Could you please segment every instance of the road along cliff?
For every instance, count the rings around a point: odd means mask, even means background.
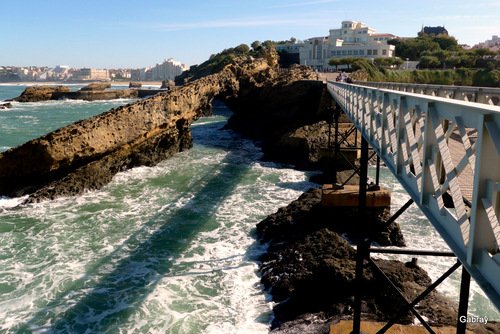
[[[154,96],[66,126],[0,154],[0,195],[12,197],[29,195],[28,202],[78,194],[91,189],[98,189],[108,183],[117,172],[136,166],[145,165],[154,165],[180,151],[188,149],[193,145],[189,127],[192,122],[211,109],[211,101],[215,98],[231,102],[233,109],[241,111],[250,99],[256,98],[255,94],[245,94],[246,91],[268,91],[273,88],[279,89],[282,95],[286,87],[293,87],[299,80],[310,79],[308,71],[297,69],[294,75],[288,73],[285,80],[277,68],[269,65],[266,59],[237,59],[218,73],[197,80],[177,89],[158,94]],[[323,87],[312,81],[306,81],[300,84],[308,89],[322,91]],[[304,95],[296,96],[296,104],[304,105],[302,113],[306,114],[310,112],[310,105],[298,102],[304,99]],[[292,116],[287,122],[294,121]],[[318,97],[318,93],[309,96]]]

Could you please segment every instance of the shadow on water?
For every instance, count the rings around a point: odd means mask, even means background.
[[[111,272],[104,275],[99,273],[103,266],[108,266],[114,263],[111,258],[117,254],[112,254],[101,260],[83,277],[73,283],[69,289],[62,291],[49,304],[26,323],[18,326],[17,332],[45,331],[56,332],[104,332],[117,329],[132,315],[143,300],[151,293],[162,277],[169,276],[173,263],[173,258],[189,247],[189,242],[214,216],[217,208],[231,192],[252,166],[247,163],[233,163],[234,152],[230,151],[219,165],[205,174],[198,185],[204,184],[200,190],[181,208],[176,209],[169,206],[144,225],[143,229],[154,223],[161,222],[161,226],[143,241],[141,238],[145,231],[140,231],[129,237],[120,248],[134,249],[131,254],[115,263]],[[53,311],[70,300],[72,293],[92,289],[85,296],[63,313],[56,315]],[[52,326],[42,325],[48,322],[47,316],[57,319]],[[92,277],[102,277],[97,284],[88,284]],[[186,194],[181,194],[179,200]]]

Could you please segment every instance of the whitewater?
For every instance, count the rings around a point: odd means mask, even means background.
[[[267,333],[272,319],[272,302],[259,283],[258,258],[267,248],[256,240],[255,225],[269,214],[299,197],[301,193],[317,184],[308,181],[316,172],[297,171],[288,165],[260,161],[262,154],[259,147],[229,130],[221,130],[232,113],[223,104],[214,104],[214,117],[203,118],[191,125],[194,147],[152,167],[139,167],[117,174],[111,183],[100,190],[87,192],[81,195],[17,207],[23,198],[0,198],[0,332],[81,333]],[[12,109],[0,110],[0,152],[80,119],[86,118],[132,101],[52,101],[40,103],[15,103]],[[448,250],[444,242],[417,209],[413,207],[399,220],[410,248]],[[471,313],[499,320],[497,312],[475,284],[471,299]],[[409,197],[387,170],[382,170],[382,184],[393,190],[393,210],[397,210]],[[442,261],[420,258],[419,263],[434,279],[454,263],[453,259]],[[24,90],[24,86],[0,85],[0,100],[17,96]],[[439,290],[453,298],[458,296],[458,273]]]

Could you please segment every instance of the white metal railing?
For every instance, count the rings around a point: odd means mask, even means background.
[[[417,94],[328,81],[328,90],[368,142],[404,187],[469,272],[500,311],[500,227],[499,223],[500,195],[500,107]],[[454,208],[448,208],[444,205],[450,197]]]
[[[385,82],[359,82],[360,85],[386,89],[402,91],[412,93],[422,94],[460,100],[470,102],[474,102],[492,105],[500,105],[500,88],[461,86],[439,85],[414,84]]]

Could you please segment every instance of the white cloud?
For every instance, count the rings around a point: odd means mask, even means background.
[[[183,23],[159,24],[148,27],[156,30],[171,31],[214,28],[228,28],[257,27],[284,26],[290,26],[294,27],[303,26],[322,26],[331,22],[331,17],[324,15],[310,15],[302,17],[293,17],[281,18],[274,16],[265,17],[243,18],[224,20],[217,20]]]

